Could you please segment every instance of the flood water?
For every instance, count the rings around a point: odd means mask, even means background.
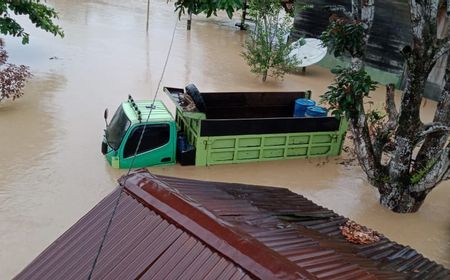
[[[0,106],[0,239],[0,279],[10,279],[105,196],[115,188],[117,179],[126,171],[111,169],[99,151],[104,127],[103,111],[106,106],[112,111],[131,93],[136,99],[150,99],[156,91],[173,30],[177,21],[172,4],[162,0],[152,0],[150,8],[150,30],[145,33],[146,1],[92,0],[55,0],[47,1],[60,12],[60,22],[66,33],[65,39],[55,38],[43,32],[30,29],[32,43],[22,47],[18,40],[9,38],[6,46],[13,62],[30,65],[34,76],[27,85],[24,98]],[[394,214],[378,205],[377,192],[368,185],[359,167],[339,164],[340,159],[295,160],[207,167],[185,167],[177,166],[150,168],[152,173],[200,179],[287,187],[336,212],[377,230],[399,243],[412,246],[428,257],[450,267],[450,182],[445,182],[432,192],[418,213],[405,215]],[[311,89],[316,99],[333,79],[328,70],[315,66],[308,68],[305,75],[287,75],[283,82],[270,79],[265,84],[251,73],[240,55],[245,34],[233,26],[237,19],[231,21],[222,16],[212,19],[194,17],[192,31],[187,32],[185,20],[177,22],[174,44],[162,85],[181,87],[192,81],[203,91],[231,91],[258,90],[275,91]],[[430,117],[434,104],[428,101],[424,118]],[[169,102],[160,89],[157,97]],[[381,100],[383,92],[381,88],[374,99]]]

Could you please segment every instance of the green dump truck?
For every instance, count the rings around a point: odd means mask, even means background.
[[[178,161],[183,165],[205,166],[210,165],[299,158],[335,156],[340,155],[347,128],[347,123],[344,118],[338,119],[334,117],[292,118],[295,100],[299,98],[310,98],[310,92],[201,92],[192,84],[185,89],[166,87],[164,89],[176,106],[175,119],[162,101],[134,101],[132,97],[121,104],[108,124],[105,110],[105,120],[107,124],[102,144],[102,152],[113,167],[117,168],[142,167],[174,164]]]

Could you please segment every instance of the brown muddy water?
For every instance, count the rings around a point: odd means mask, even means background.
[[[102,116],[105,106],[113,110],[131,93],[137,99],[151,99],[156,89],[176,19],[172,5],[161,0],[151,1],[149,34],[145,32],[146,1],[92,0],[71,1],[56,0],[48,2],[59,11],[66,37],[62,39],[31,29],[31,45],[21,46],[18,40],[9,38],[6,42],[12,61],[30,65],[34,76],[27,86],[25,96],[17,102],[0,105],[0,240],[0,279],[10,279],[115,187],[116,181],[125,171],[110,168],[99,151],[104,123]],[[450,267],[450,183],[446,182],[433,191],[418,213],[406,215],[394,214],[378,205],[377,192],[368,185],[359,167],[339,164],[341,158],[315,160],[295,160],[197,168],[176,166],[151,168],[153,173],[191,178],[287,187],[341,214],[380,231],[397,242],[412,246],[428,257]],[[271,90],[275,91],[311,89],[316,99],[333,79],[328,70],[316,66],[308,68],[306,75],[288,75],[283,82],[270,80],[264,84],[250,72],[239,53],[246,34],[233,27],[235,22],[221,16],[213,19],[195,17],[192,31],[187,33],[185,21],[178,21],[173,49],[162,85],[181,87],[190,82],[196,83],[200,90],[210,91]],[[435,104],[427,102],[424,117],[428,119]],[[374,99],[381,100],[383,90],[379,89]],[[168,101],[160,90],[157,97]]]

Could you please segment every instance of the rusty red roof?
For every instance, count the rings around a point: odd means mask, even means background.
[[[121,179],[124,188],[117,211],[93,275],[93,279],[269,279],[450,279],[450,271],[418,254],[415,250],[398,244],[383,237],[380,241],[369,245],[357,245],[349,243],[341,237],[339,227],[348,220],[286,189],[225,183],[200,181],[151,175],[146,171],[142,170]],[[15,279],[87,279],[120,188],[102,201],[52,244],[18,275]]]

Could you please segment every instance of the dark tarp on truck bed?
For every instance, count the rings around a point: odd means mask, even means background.
[[[213,136],[236,135],[269,134],[286,133],[317,132],[339,131],[340,121],[333,117],[319,117],[317,118],[277,118],[255,119],[211,120],[202,120],[201,127],[200,136]]]
[[[205,113],[208,119],[230,119],[253,118],[284,118],[293,116],[295,100],[301,98],[310,98],[310,92],[206,92],[201,94],[204,100],[206,107]]]

